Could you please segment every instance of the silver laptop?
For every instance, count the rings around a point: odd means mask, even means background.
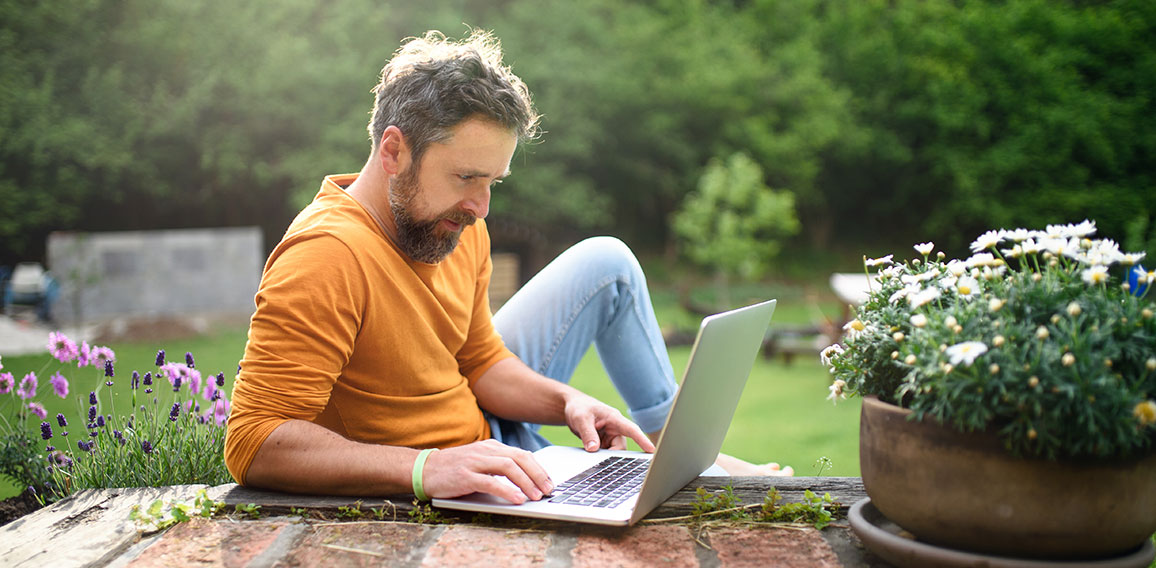
[[[702,322],[684,375],[655,453],[603,450],[591,453],[577,447],[549,446],[534,453],[535,458],[557,484],[552,496],[515,505],[498,497],[478,493],[454,499],[433,499],[433,505],[442,508],[621,526],[634,524],[679,490],[712,467],[720,450],[745,384],[760,348],[777,301],[770,301],[706,317]]]

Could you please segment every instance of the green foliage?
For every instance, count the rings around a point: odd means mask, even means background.
[[[737,520],[745,518],[745,513],[743,509],[741,500],[734,494],[732,486],[728,485],[723,488],[722,492],[710,492],[702,487],[696,488],[696,497],[692,505],[692,516],[701,518],[705,516],[727,511],[729,518]]]
[[[929,242],[921,258],[881,270],[868,299],[849,325],[844,347],[835,345],[822,352],[834,375],[830,399],[848,392],[874,396],[912,410],[916,419],[928,417],[962,431],[995,431],[1013,453],[1055,459],[1129,458],[1151,452],[1156,436],[1156,356],[1156,322],[1149,284],[1135,290],[1110,275],[1109,268],[1125,278],[1140,256],[1121,254],[1113,241],[1089,239],[1096,226],[1088,221],[1079,225],[1049,226],[1047,231],[991,231],[971,245],[978,253],[965,261],[931,259]],[[890,264],[890,257],[868,261],[868,265]],[[1151,281],[1156,274],[1144,272],[1140,279]]]
[[[697,263],[728,275],[751,279],[763,276],[781,249],[783,240],[797,232],[799,225],[794,210],[794,197],[790,192],[775,191],[765,185],[762,168],[746,154],[734,153],[726,161],[712,160],[700,179],[697,191],[687,196],[681,210],[673,219],[674,229],[689,257]]]
[[[153,501],[147,509],[141,509],[139,505],[133,507],[130,513],[130,519],[142,529],[151,532],[162,530],[179,523],[188,521],[195,517],[211,518],[225,507],[225,503],[211,499],[207,496],[207,492],[203,489],[198,491],[192,502],[175,501],[167,503],[160,499]]]
[[[408,512],[408,516],[412,522],[420,524],[428,524],[432,525],[443,524],[449,524],[453,522],[448,519],[439,511],[435,510],[427,503],[422,503],[415,499],[413,502],[413,508]]]
[[[261,515],[260,511],[261,506],[251,503],[246,504],[239,504],[235,505],[234,512],[235,514],[246,517],[250,519],[259,519]]]
[[[796,195],[802,232],[811,246],[878,244],[928,234],[949,249],[964,246],[961,237],[987,226],[1035,226],[1089,214],[1113,237],[1155,242],[1156,54],[1156,8],[1146,0],[1056,3],[1045,0],[871,0],[835,3],[813,0],[622,2],[618,0],[382,3],[365,0],[252,2],[153,0],[0,0],[0,265],[41,255],[48,231],[261,224],[272,242],[327,173],[356,171],[369,151],[364,129],[375,76],[402,38],[435,28],[460,36],[466,23],[494,30],[503,41],[508,61],[534,91],[547,133],[542,142],[523,149],[512,164],[514,175],[493,195],[493,214],[559,240],[594,231],[611,231],[643,246],[665,246],[672,236],[668,222],[713,157],[743,152],[762,168],[767,185]]]
[[[337,516],[339,519],[350,520],[358,520],[367,514],[361,510],[361,502],[359,501],[351,506],[338,506]]]
[[[778,490],[772,487],[768,492],[761,509],[762,520],[769,522],[800,523],[809,524],[820,530],[829,525],[833,518],[833,512],[838,505],[827,492],[821,498],[808,489],[804,491],[803,502],[780,504],[782,498]]]

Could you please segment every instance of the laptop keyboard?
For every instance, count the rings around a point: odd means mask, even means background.
[[[631,458],[614,456],[606,459],[555,487],[549,502],[609,508],[617,506],[639,492],[643,480],[650,464],[650,460],[643,458]]]

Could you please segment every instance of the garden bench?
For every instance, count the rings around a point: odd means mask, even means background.
[[[314,497],[250,490],[236,485],[87,490],[0,528],[0,558],[4,566],[108,566],[208,564],[237,566],[320,565],[454,566],[460,565],[557,566],[885,566],[883,562],[863,548],[843,517],[820,531],[808,525],[725,521],[726,514],[694,515],[698,487],[716,494],[729,486],[744,505],[758,505],[773,485],[788,503],[801,501],[805,490],[833,495],[844,514],[849,506],[865,496],[860,478],[816,477],[774,478],[732,477],[700,477],[634,526],[626,529],[435,510],[424,505],[415,511],[412,496],[381,499]],[[201,489],[213,500],[224,502],[226,515],[194,519],[168,529],[142,535],[129,517],[134,504],[146,507],[155,500],[192,504]],[[451,524],[431,524],[433,511]]]

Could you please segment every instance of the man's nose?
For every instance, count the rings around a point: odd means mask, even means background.
[[[465,200],[462,205],[463,209],[476,217],[483,220],[488,214],[491,192],[489,184],[485,183],[481,183],[476,186],[471,188]]]

